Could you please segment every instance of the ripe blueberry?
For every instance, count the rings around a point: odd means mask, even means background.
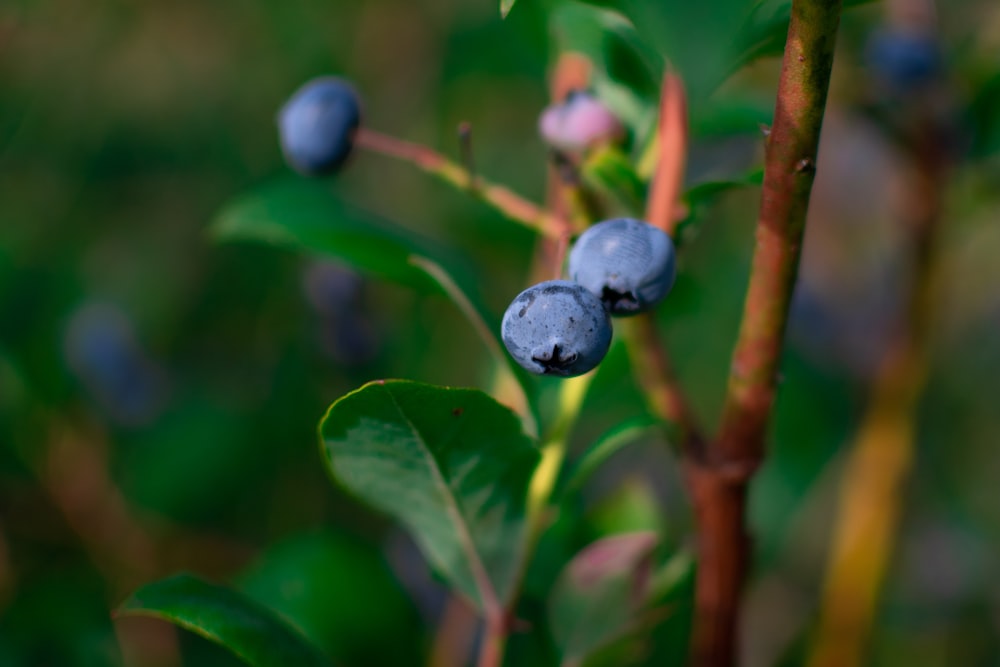
[[[566,151],[583,151],[598,144],[619,141],[624,137],[624,127],[616,115],[598,99],[585,91],[573,91],[560,103],[547,107],[539,117],[539,131],[542,138],[554,148]]]
[[[351,151],[355,133],[360,123],[360,105],[358,95],[350,84],[336,77],[320,77],[310,81],[297,90],[281,109],[277,119],[281,145],[286,159],[293,168],[305,175],[320,175],[334,172],[344,163]]]
[[[611,342],[612,330],[609,316],[598,299],[579,284],[562,280],[554,280],[540,283],[530,287],[517,296],[507,310],[502,320],[501,331],[503,342],[514,359],[523,367],[532,373],[568,377],[584,374],[597,366],[606,354]]]
[[[570,278],[585,287],[600,299],[612,315],[631,315],[649,309],[669,292],[675,277],[675,255],[673,243],[665,232],[643,221],[626,218],[605,221],[592,226],[579,237],[569,254],[568,269]]]

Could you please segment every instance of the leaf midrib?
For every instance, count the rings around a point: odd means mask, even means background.
[[[418,444],[425,461],[429,460],[429,466],[433,480],[440,490],[444,491],[446,509],[454,524],[461,544],[465,549],[470,560],[469,566],[476,586],[479,592],[484,613],[488,616],[502,615],[503,611],[497,594],[488,575],[484,564],[466,524],[465,518],[458,506],[451,488],[441,473],[437,459],[432,452],[425,444],[426,440],[420,431],[404,411],[390,388],[383,384],[382,386],[396,410],[410,430]]]

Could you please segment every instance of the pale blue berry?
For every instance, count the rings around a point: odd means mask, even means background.
[[[597,366],[606,354],[611,342],[612,330],[609,316],[598,299],[577,283],[560,280],[539,283],[521,292],[508,308],[502,320],[501,337],[507,349],[518,364],[532,373],[568,377],[584,374]]]
[[[619,218],[598,223],[583,233],[573,246],[569,256],[568,267],[569,277],[583,286],[600,299],[612,315],[632,315],[649,309],[666,296],[673,284],[675,276],[675,251],[670,237],[663,231],[643,221],[627,218]]]
[[[360,104],[358,96],[353,87],[344,80],[334,77],[321,77],[308,82],[295,92],[279,112],[277,121],[282,149],[289,164],[298,171],[306,175],[320,175],[334,172],[341,167],[351,152],[355,133],[360,123]]]

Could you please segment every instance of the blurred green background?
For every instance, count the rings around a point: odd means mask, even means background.
[[[277,180],[297,178],[283,164],[273,123],[277,108],[306,79],[331,72],[351,78],[363,95],[365,124],[457,156],[457,123],[472,122],[476,168],[539,202],[545,195],[546,151],[535,132],[536,117],[547,102],[546,74],[559,43],[548,22],[554,3],[521,0],[505,22],[489,0],[367,0],[363,2],[91,2],[6,0],[0,8],[0,665],[236,665],[215,646],[152,622],[112,621],[110,611],[136,585],[183,568],[232,583],[291,617],[343,665],[420,664],[447,602],[407,537],[329,484],[317,454],[316,423],[328,403],[371,378],[395,377],[490,388],[486,352],[450,302],[363,278],[337,265],[260,245],[211,243],[205,228],[231,198]],[[954,156],[943,217],[930,381],[919,414],[916,466],[906,489],[904,518],[872,641],[871,665],[1000,665],[1000,211],[1000,9],[993,0],[966,0],[937,7],[945,81],[928,99],[888,90],[873,59],[872,40],[899,12],[876,3],[848,11],[843,20],[807,242],[768,461],[754,485],[751,520],[758,557],[747,598],[746,665],[798,664],[798,649],[815,618],[843,450],[856,426],[899,292],[904,256],[896,217],[907,196],[906,159],[897,130],[917,107],[937,109],[954,124]],[[702,212],[685,244],[676,290],[660,311],[680,373],[707,423],[717,418],[746,281],[758,190],[729,192]],[[330,186],[332,193],[451,247],[482,280],[477,288],[497,317],[526,282],[534,238],[488,209],[401,163],[362,152]],[[692,66],[690,183],[737,176],[761,163],[760,122],[770,122],[779,61],[771,57],[743,69],[719,88]],[[654,497],[653,519],[675,547],[689,539],[690,518],[673,461],[663,442],[651,439],[619,454],[579,501],[583,526],[564,539],[566,553],[640,515]],[[643,412],[617,347],[598,380],[574,439],[581,448],[617,421]],[[655,80],[640,64],[608,58],[613,76],[624,83]],[[711,17],[692,13],[706,54],[724,50]],[[544,664],[545,650],[513,645],[511,664]],[[545,555],[561,564],[566,556],[556,547]]]

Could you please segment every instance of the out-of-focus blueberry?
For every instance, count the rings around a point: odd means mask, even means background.
[[[649,309],[666,296],[673,284],[675,277],[675,253],[672,240],[665,232],[643,221],[627,218],[619,218],[598,223],[582,233],[570,252],[568,265],[569,277],[601,299],[607,309],[614,315],[632,315]]]
[[[150,423],[160,412],[164,404],[165,390],[162,371],[144,354],[136,340],[131,322],[122,311],[110,305],[101,303],[91,303],[83,305],[71,315],[65,334],[64,353],[69,367],[101,407],[115,421],[126,426],[136,426]]]
[[[319,318],[318,327],[319,344],[324,353],[338,364],[344,366],[359,366],[369,362],[377,356],[380,344],[378,331],[365,309],[363,277],[349,268],[333,262],[317,261],[306,266],[303,271],[302,284],[304,295]]]
[[[866,60],[880,82],[890,88],[889,92],[900,93],[908,92],[935,79],[943,70],[943,57],[938,40],[929,32],[910,29],[893,28],[879,30],[872,35],[866,48]]]
[[[503,317],[501,328],[502,340],[515,361],[529,371],[538,374],[568,377],[584,374],[597,366],[607,353],[612,337],[612,329],[609,317],[599,300],[579,284],[562,280],[541,282],[526,289],[514,299]]]
[[[563,102],[549,106],[542,113],[539,119],[539,132],[544,141],[554,148],[565,151],[577,152],[586,150],[600,144],[617,142],[623,139],[625,132],[623,125],[615,113],[593,95],[583,91],[574,91],[569,94]]]
[[[355,309],[362,303],[364,281],[360,274],[340,264],[326,261],[316,261],[307,265],[303,271],[302,283],[304,292],[310,304],[317,312],[327,314],[336,314]]]
[[[282,149],[289,164],[298,171],[306,175],[321,175],[334,172],[342,166],[351,152],[355,133],[360,124],[360,104],[358,95],[349,83],[337,77],[321,77],[310,81],[296,91],[281,109],[277,120]]]

